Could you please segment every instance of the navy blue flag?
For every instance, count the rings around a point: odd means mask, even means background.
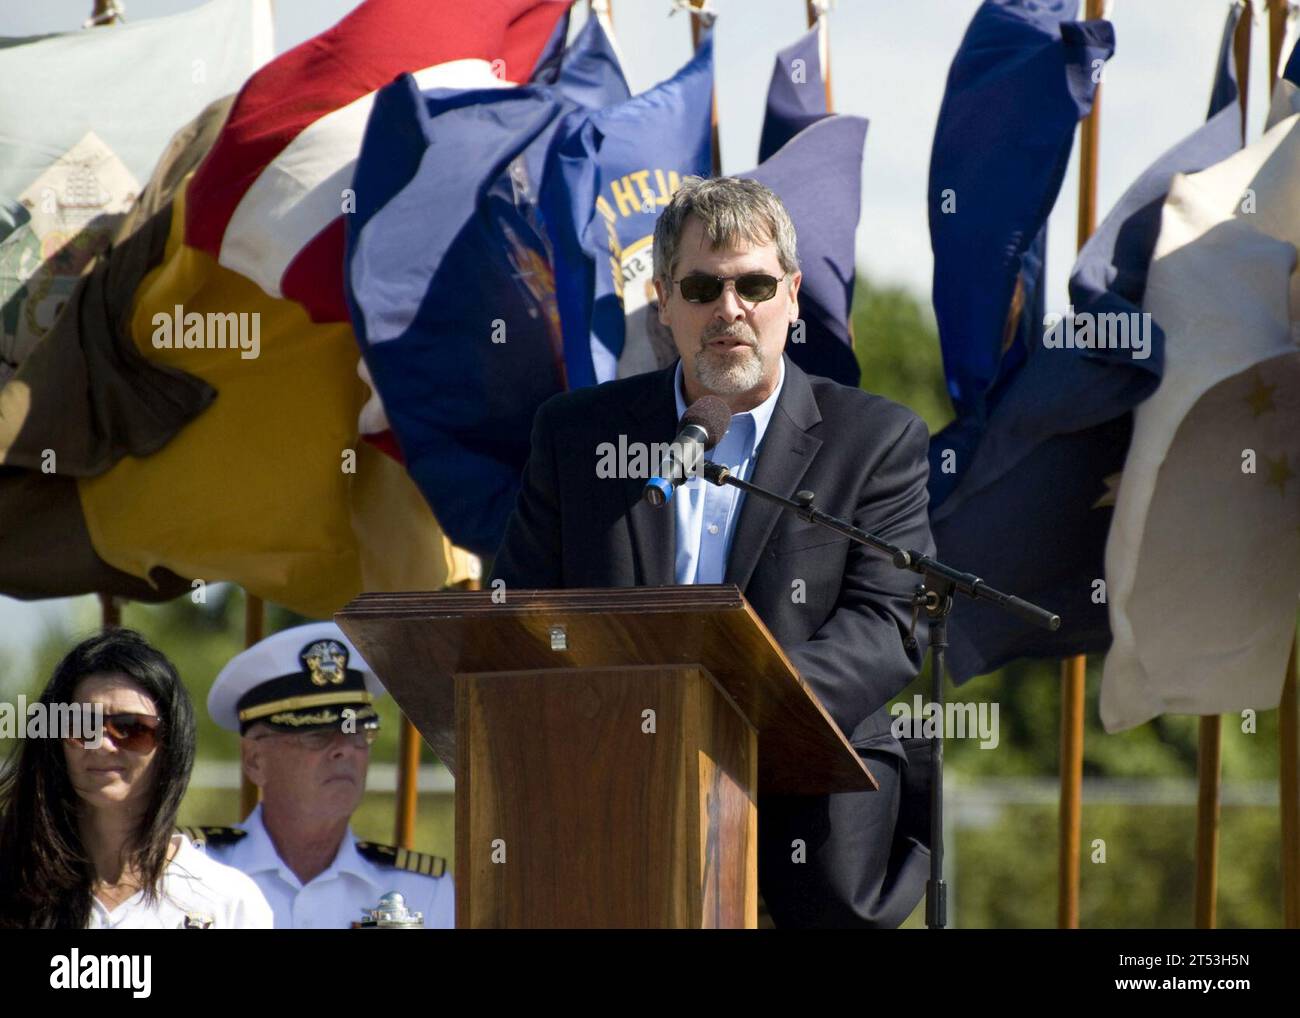
[[[799,294],[799,319],[791,328],[786,351],[803,370],[857,387],[861,371],[853,351],[849,325],[855,274],[855,236],[860,210],[862,156],[868,124],[864,118],[832,114],[807,127],[753,171],[739,175],[760,181],[778,195],[788,210],[796,230],[802,278]]]
[[[534,203],[538,185],[529,168],[539,168],[562,116],[583,101],[618,101],[628,96],[625,82],[597,20],[591,18],[556,72],[543,61],[538,76],[555,84],[509,88],[421,91],[413,77],[403,76],[377,94],[355,172],[356,213],[347,218],[346,293],[354,330],[409,471],[452,542],[480,554],[494,553],[514,505],[537,405],[566,386],[551,264]]]
[[[565,364],[570,387],[575,388],[662,367],[677,356],[670,332],[658,322],[653,284],[652,240],[655,220],[684,176],[711,173],[712,34],[707,34],[690,61],[672,78],[625,102],[598,110],[566,114],[551,150],[541,186],[541,209],[554,260],[557,299],[563,331]]]
[[[1024,352],[1022,364],[1000,380],[989,402],[991,409],[957,487],[930,511],[936,540],[942,558],[981,576],[989,583],[1040,603],[1063,616],[1062,629],[1050,634],[978,603],[962,600],[952,618],[950,667],[957,683],[995,669],[1017,657],[1055,657],[1104,651],[1110,642],[1107,608],[1099,582],[1104,578],[1104,554],[1116,490],[1131,436],[1132,409],[1159,386],[1164,364],[1164,333],[1142,310],[1148,269],[1159,231],[1161,210],[1174,174],[1196,172],[1221,161],[1241,147],[1241,118],[1230,46],[1241,8],[1232,8],[1225,26],[1208,122],[1162,155],[1127,189],[1081,251],[1070,278],[1070,304],[1060,322],[1050,320]],[[948,447],[948,430],[932,439],[931,463],[941,462]]]
[[[820,64],[819,41],[820,30],[815,27],[792,45],[778,52],[768,91],[765,115],[760,141],[758,160],[761,165],[804,129],[829,115]]]
[[[933,143],[928,192],[930,230],[935,262],[933,296],[949,391],[969,446],[986,416],[988,396],[1002,374],[1014,369],[1024,353],[1004,335],[1017,285],[1037,281],[1026,272],[1025,255],[1042,265],[1041,234],[1065,174],[1077,121],[1091,110],[1099,69],[1114,51],[1114,33],[1108,21],[1073,22],[1078,0],[986,0],[975,13],[951,66]],[[953,473],[934,471],[942,496],[955,480]],[[1026,314],[1038,307],[1039,293],[1025,293]],[[1003,351],[1010,344],[1012,357],[1004,363]]]

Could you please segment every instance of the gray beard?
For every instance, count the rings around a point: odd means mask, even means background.
[[[758,386],[764,376],[765,363],[761,349],[756,346],[749,348],[749,356],[743,357],[739,363],[723,364],[717,356],[707,349],[701,351],[694,364],[694,372],[697,380],[704,389],[719,395],[736,395],[747,392]]]

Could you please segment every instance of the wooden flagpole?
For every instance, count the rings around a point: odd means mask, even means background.
[[[721,167],[716,90],[716,83],[712,91],[711,112],[712,160],[712,172],[715,176],[721,174]],[[707,23],[704,19],[707,15],[698,12],[697,9],[703,10],[706,0],[688,0],[692,9],[690,19],[693,49],[698,49]]]
[[[399,847],[410,849],[414,847],[415,829],[419,794],[418,781],[422,744],[422,739],[412,722],[402,713],[400,722],[399,735],[398,770],[395,833],[395,842]]]
[[[247,649],[263,639],[265,626],[264,601],[245,590],[244,648]],[[259,789],[244,775],[241,766],[240,807],[240,819],[247,818],[259,801]]]
[[[1271,90],[1281,75],[1282,48],[1284,43],[1291,0],[1266,0],[1268,8],[1269,46],[1269,82]]]
[[[829,20],[822,15],[827,11],[827,0],[806,0],[807,23],[809,28],[819,27],[819,58],[825,91],[826,106],[829,113],[834,111],[830,62],[829,37]]]
[[[1220,715],[1205,715],[1199,719],[1197,757],[1197,779],[1198,785],[1196,827],[1194,919],[1196,928],[1211,929],[1216,927],[1217,895],[1217,865],[1219,848],[1221,783],[1222,721]],[[1242,142],[1245,143],[1248,106],[1250,58],[1253,12],[1251,0],[1243,0],[1245,8],[1234,35],[1233,58],[1237,74],[1242,121]]]
[[[1300,761],[1300,746],[1297,737],[1298,713],[1297,642],[1293,639],[1279,710],[1279,743],[1281,834],[1284,927],[1290,929],[1300,928]]]
[[[1279,777],[1284,927],[1291,929],[1300,928],[1300,740],[1298,734],[1297,643],[1294,635],[1279,707]],[[1271,91],[1281,76],[1282,51],[1290,9],[1290,0],[1269,0],[1269,79]]]
[[[121,626],[122,601],[110,594],[100,593],[99,598],[101,610],[101,628],[106,629]]]
[[[1061,723],[1059,737],[1060,782],[1058,864],[1058,928],[1075,929],[1079,927],[1079,898],[1084,710],[1086,682],[1086,655],[1075,655],[1063,660],[1061,672]],[[1096,228],[1100,114],[1102,87],[1099,83],[1095,92],[1091,111],[1081,124],[1080,169],[1077,214],[1077,247],[1081,250]],[[1086,17],[1090,20],[1102,18],[1103,0],[1087,0]]]
[[[115,24],[122,20],[123,11],[119,3],[114,0],[94,0],[90,20],[86,23],[86,27],[94,27]]]
[[[423,742],[422,737],[411,721],[403,713],[400,720],[395,826],[394,842],[400,847],[412,849],[414,845],[419,793],[418,780]],[[470,579],[453,585],[452,589],[476,591],[483,589],[480,579]]]

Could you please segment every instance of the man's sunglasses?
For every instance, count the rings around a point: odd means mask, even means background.
[[[103,733],[112,740],[116,747],[135,752],[148,752],[156,746],[158,741],[158,733],[162,720],[161,716],[131,713],[117,713],[103,715]],[[95,740],[84,734],[82,738],[66,740],[85,746]]]
[[[683,298],[690,303],[712,303],[722,295],[726,282],[733,280],[738,297],[747,302],[755,303],[767,301],[774,297],[782,280],[765,273],[748,273],[734,277],[720,277],[699,273],[691,273],[674,282],[679,286]]]

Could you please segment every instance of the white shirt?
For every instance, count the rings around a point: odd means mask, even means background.
[[[348,829],[336,857],[328,868],[304,885],[279,856],[265,827],[260,803],[241,826],[248,834],[232,844],[207,847],[210,855],[252,877],[270,904],[276,929],[345,929],[363,918],[363,911],[376,908],[382,895],[395,890],[403,895],[407,909],[424,913],[424,928],[453,928],[455,890],[451,876],[433,877],[371,862],[357,851],[355,835]]]
[[[147,905],[142,890],[110,911],[98,899],[93,899],[88,929],[161,929],[186,928],[187,921],[197,928],[232,929],[270,929],[274,925],[271,907],[255,883],[246,875],[207,856],[183,835],[177,833],[171,841],[178,849],[164,871],[158,901]]]

